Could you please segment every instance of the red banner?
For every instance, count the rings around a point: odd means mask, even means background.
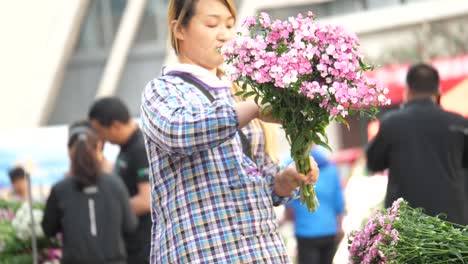
[[[442,94],[450,90],[463,80],[468,78],[468,55],[464,55],[455,57],[442,59],[437,59],[430,62],[439,72],[440,78],[441,90]],[[368,73],[370,77],[376,78],[385,86],[389,88],[389,93],[388,97],[392,100],[392,104],[400,104],[403,98],[403,94],[406,84],[406,77],[407,71],[410,65],[408,64],[403,64],[399,65],[392,65],[383,67]]]

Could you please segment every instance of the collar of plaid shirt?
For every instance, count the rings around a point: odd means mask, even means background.
[[[191,64],[187,64],[177,63],[179,64],[168,65],[164,66],[162,70],[162,74],[165,75],[170,72],[184,72],[189,73],[205,83],[206,83],[208,90],[219,89],[225,89],[230,87],[231,83],[225,78],[220,79],[214,74],[208,70],[199,66]]]

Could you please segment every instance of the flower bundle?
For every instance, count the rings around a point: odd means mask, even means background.
[[[363,56],[359,53],[357,36],[341,27],[318,23],[310,11],[305,18],[300,14],[283,21],[271,19],[267,13],[261,13],[255,17],[248,17],[243,24],[241,32],[221,49],[226,61],[226,71],[231,80],[241,85],[242,91],[237,94],[246,98],[252,96],[258,104],[266,105],[264,113],[268,112],[272,117],[280,120],[291,147],[291,155],[299,172],[306,174],[310,169],[309,151],[313,143],[328,147],[325,129],[332,120],[347,124],[344,118],[348,115],[357,113],[373,117],[377,111],[377,106],[391,103],[384,95],[389,92],[373,79],[367,78],[364,72],[373,69],[363,62]],[[306,204],[310,211],[315,211],[318,204],[313,185],[301,185],[301,201]]]
[[[407,202],[401,198],[394,202],[391,208],[385,210],[381,210],[372,216],[361,230],[352,232],[348,240],[348,248],[350,255],[349,263],[364,264],[377,263],[429,263],[433,264],[452,263],[468,263],[468,227],[458,225],[444,221],[437,217],[432,217],[424,214],[421,209],[415,209],[409,206]]]

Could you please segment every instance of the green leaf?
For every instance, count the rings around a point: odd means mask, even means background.
[[[374,66],[365,64],[361,59],[357,60],[359,61],[359,65],[363,71],[372,71],[374,68]]]
[[[249,91],[251,92],[246,92],[243,96],[244,99],[246,99],[251,96],[256,94],[256,92],[254,91]]]
[[[249,83],[245,82],[243,83],[241,89],[242,87],[242,90],[246,91],[247,89],[248,84]]]
[[[244,93],[244,91],[239,91],[235,93],[235,96],[242,96]]]
[[[284,53],[288,50],[288,45],[287,47],[284,43],[280,43],[278,46],[277,50],[276,48],[276,52],[279,56],[280,55]]]
[[[305,142],[305,137],[302,135],[300,135],[294,139],[293,140],[291,148],[292,151],[296,151],[302,148]]]
[[[255,102],[258,106],[259,97],[261,97],[257,94],[254,99]]]
[[[329,141],[329,140],[327,135],[324,131],[323,134],[321,134],[323,138],[325,143],[328,145]]]
[[[345,125],[349,131],[350,129],[349,123],[345,120],[345,119],[340,116],[336,117],[336,120],[341,123]]]
[[[268,105],[264,107],[261,113],[263,114],[261,115],[266,115],[272,108],[272,106],[270,105]]]
[[[261,104],[263,105],[269,102],[270,100],[270,98],[266,96],[265,95],[262,99]]]
[[[314,143],[324,147],[330,151],[332,152],[332,150],[330,146],[329,147],[328,143],[323,141],[319,136],[315,135],[314,138]]]

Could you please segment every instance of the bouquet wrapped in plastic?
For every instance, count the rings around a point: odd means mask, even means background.
[[[305,18],[301,14],[284,21],[278,20],[272,21],[268,14],[262,13],[255,17],[248,17],[243,24],[242,29],[238,36],[224,46],[221,50],[227,64],[226,71],[231,80],[238,83],[243,89],[238,94],[246,98],[252,96],[258,104],[267,105],[264,110],[281,121],[291,148],[291,155],[299,172],[306,174],[310,169],[309,151],[313,143],[329,148],[325,131],[329,123],[334,120],[346,124],[345,116],[359,113],[363,115],[373,117],[377,111],[377,106],[391,103],[385,96],[388,92],[374,80],[367,78],[364,72],[373,69],[364,63],[358,49],[359,45],[357,36],[341,27],[322,24],[315,20],[311,11]],[[313,185],[301,185],[301,201],[306,204],[310,211],[315,211],[318,204]]]

